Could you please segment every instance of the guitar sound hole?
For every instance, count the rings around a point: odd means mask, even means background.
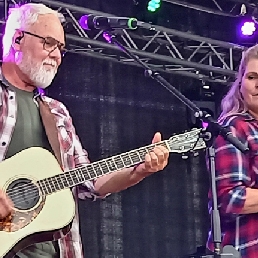
[[[39,190],[37,186],[30,180],[25,178],[21,179],[18,179],[12,182],[8,187],[6,192],[9,197],[12,201],[14,205],[15,208],[21,210],[27,210],[32,208],[38,203],[40,196]]]

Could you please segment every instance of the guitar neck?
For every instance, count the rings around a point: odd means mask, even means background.
[[[168,146],[167,140],[165,140],[160,142],[143,147],[121,154],[88,164],[60,174],[44,179],[40,180],[37,182],[42,192],[46,195],[68,188],[70,188],[85,182],[96,178],[109,173],[131,167],[137,164],[144,162],[145,156],[147,153],[154,149],[155,146],[163,146],[169,149]]]

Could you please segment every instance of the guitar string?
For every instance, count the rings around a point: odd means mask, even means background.
[[[36,185],[32,183],[28,183],[21,188],[24,188],[26,186],[28,189],[26,193],[26,195],[30,195],[31,197],[24,199],[24,197],[20,197],[21,193],[18,194],[20,195],[12,195],[11,198],[12,196],[11,200],[15,203],[15,202],[24,203],[39,197],[44,197],[49,194],[43,194],[39,187]],[[20,191],[15,189],[13,192]],[[89,172],[87,172],[89,176],[89,177],[91,176]],[[35,194],[37,195],[32,197],[33,194]],[[68,188],[70,187],[65,187],[62,189]],[[7,192],[12,192],[12,190],[11,190]],[[49,189],[50,188],[52,190],[50,185]],[[88,179],[90,180],[92,179]],[[61,188],[60,190],[62,190]]]
[[[19,189],[24,188],[26,185],[28,188],[27,191],[30,190],[30,191],[26,193],[27,195],[29,194],[41,192],[39,188],[35,184],[31,183],[27,183],[27,184],[17,188],[13,190],[12,189],[6,192],[7,194],[11,192],[15,193],[16,191],[19,196],[18,197],[20,197],[20,194]],[[75,172],[77,172],[78,169],[84,169],[88,166],[85,166],[86,167],[76,168],[70,171],[69,172],[70,175]],[[91,173],[87,171],[86,171],[88,175],[89,179],[87,180],[91,180],[95,178],[97,177],[92,177]],[[50,184],[48,187],[46,185],[45,188],[46,190],[51,189],[51,191],[53,190]],[[34,197],[26,200],[24,200],[23,197],[21,202],[23,202],[34,199],[36,197]],[[148,146],[140,148],[139,150],[145,148],[152,146],[156,146],[156,144],[153,144]],[[57,176],[65,177],[65,173],[63,174],[58,174]],[[95,162],[90,164],[88,165],[93,165],[90,167],[95,168],[92,166],[99,162]],[[159,142],[160,145],[162,145],[167,141],[162,141],[164,142]],[[136,155],[136,153],[131,153],[139,157],[139,151]],[[114,157],[113,158],[123,155],[127,154],[125,153]],[[13,195],[12,198],[16,198],[17,196]],[[112,158],[112,157],[104,160],[101,161],[104,161]],[[19,199],[15,201],[21,201]],[[63,187],[66,188],[70,188],[68,187]],[[166,143],[165,146],[166,147],[167,147]],[[29,187],[32,186],[31,189]],[[58,184],[57,180],[56,183]],[[75,175],[78,173],[74,174]],[[34,188],[37,187],[36,189]],[[136,162],[135,164],[137,164]],[[97,174],[96,176],[98,176]],[[51,179],[50,177],[49,179]],[[41,181],[40,179],[39,181]],[[86,179],[85,181],[87,181]],[[60,190],[62,190],[61,188]],[[129,156],[130,158],[130,155]],[[94,172],[94,169],[93,170]]]
[[[25,193],[28,194],[37,193],[37,195],[40,191],[41,190],[37,188],[35,190],[35,186],[36,187],[35,184],[31,183],[27,183],[26,185],[27,187],[32,186],[34,187],[30,189],[29,188],[30,192]],[[7,193],[18,191],[17,192],[20,190],[18,189],[12,190],[12,188],[9,192],[8,190]],[[70,171],[69,171],[71,175],[73,172],[77,172],[77,169],[75,169]],[[91,178],[91,176],[90,172],[86,171],[87,172],[90,179],[89,180],[94,178],[95,177]],[[26,200],[23,199],[22,203],[23,202],[28,201],[28,200],[36,198],[34,197],[32,198],[30,198]],[[60,174],[57,176],[65,177],[65,174]],[[53,190],[52,189],[51,184],[50,186],[49,184],[49,189]],[[16,198],[16,196],[14,195],[11,197]],[[161,142],[159,143],[165,143],[165,141]],[[85,167],[80,168],[83,169],[85,169]],[[48,188],[46,185],[46,189],[48,190]],[[22,188],[26,187],[24,186],[24,184]],[[138,154],[137,152],[137,156],[139,156]],[[63,189],[59,189],[57,190],[61,190]],[[131,158],[130,154],[129,157]],[[90,164],[93,165],[93,164],[94,163]],[[96,176],[98,176],[97,173]],[[56,182],[57,184],[59,183],[57,182]],[[21,195],[20,194],[20,193],[17,194]],[[20,188],[22,187],[17,187]],[[148,145],[147,147],[149,147]],[[135,154],[134,152],[133,154]],[[85,181],[87,181],[86,179]],[[20,201],[19,199],[18,201]],[[165,146],[166,148],[166,145]]]
[[[40,191],[39,189],[40,187],[30,182],[14,189],[15,190],[11,189],[8,191],[6,191],[7,194],[14,193],[11,198],[16,201],[20,201],[19,199],[20,197],[20,190],[26,188],[27,188],[26,193],[26,195],[38,193]],[[104,162],[113,158],[124,156],[129,154],[129,157],[131,161],[134,157],[140,158],[140,162],[143,162],[142,161],[142,157],[140,157],[139,152],[141,155],[140,151],[145,149],[145,153],[146,153],[146,149],[152,147],[154,147],[158,144],[151,144],[151,145],[144,147],[140,148],[137,152],[132,151],[102,160],[98,162],[94,162],[88,165],[92,167],[94,172],[94,165],[95,165],[100,162]],[[78,174],[73,172],[77,172],[78,169],[85,169],[87,166],[83,167],[74,169],[69,171],[70,176],[71,174],[75,175]],[[99,175],[96,174],[96,176],[92,177],[92,174],[90,172],[86,171],[88,175],[89,179],[87,180],[91,180],[99,176]],[[49,189],[53,190],[52,189],[51,185],[47,186],[45,182],[45,188],[42,184],[43,188],[47,190]],[[25,202],[34,199],[35,197],[30,198],[25,200],[21,197],[21,202]],[[122,167],[126,167],[124,162],[122,158],[121,159],[121,163]],[[62,174],[58,174],[57,176],[66,178],[65,177],[66,173]],[[163,145],[165,142],[164,140],[163,142],[159,142],[159,145]],[[51,182],[53,187],[53,181],[50,180],[49,184]],[[134,165],[133,161],[131,166]],[[139,163],[139,162],[135,162],[135,164]],[[55,184],[58,184],[57,180]],[[70,182],[66,179],[68,183]],[[17,195],[14,194],[17,192]],[[67,188],[69,187],[65,187],[63,188]],[[18,194],[18,198],[17,200],[17,196]],[[103,172],[102,175],[104,175]],[[107,166],[108,168],[108,163]]]
[[[135,165],[133,164],[138,162],[133,162],[131,157],[135,157],[140,158],[140,162],[142,161],[142,157],[139,155],[141,150],[145,150],[145,153],[142,155],[146,155],[144,154],[148,152],[144,149],[145,147],[143,147],[139,149],[138,148],[137,153],[132,151],[126,153],[120,154],[116,156],[110,157],[96,162],[90,163],[88,165],[75,168],[69,171],[69,174],[75,172],[79,169],[84,169],[82,168],[90,167],[94,168],[94,164],[95,165],[99,163],[105,163],[106,161],[107,168],[110,163],[107,163],[112,159],[113,163],[118,163],[120,163],[116,161],[114,162],[114,159],[119,158],[122,162],[122,164],[125,168],[125,162],[123,162],[124,156],[128,155],[128,156],[132,162],[132,164],[130,164],[130,166]],[[55,175],[58,176],[65,177],[65,176],[67,172],[65,172],[62,174]],[[148,146],[145,148],[157,146],[157,144],[153,144]],[[10,191],[6,191],[9,193],[13,191],[12,188]],[[158,145],[160,145],[164,144],[164,142],[160,142],[160,143],[163,143]],[[23,188],[24,186],[24,185],[20,187],[18,188]],[[122,169],[123,167],[119,168]],[[50,178],[47,179],[51,179],[51,176]],[[41,181],[40,179],[39,181]],[[128,161],[128,158],[127,159]],[[93,170],[94,172],[94,169]]]
[[[24,185],[13,190],[13,189],[8,190],[10,191],[6,191],[7,195],[9,193],[13,193],[15,194],[17,191],[17,195],[13,195],[12,194],[12,199],[16,198],[18,194],[18,199],[16,199],[16,201],[25,202],[34,199],[35,197],[30,198],[25,200],[21,196],[21,200],[19,200],[20,194],[20,189],[24,189],[25,186],[29,187],[28,188],[26,194],[26,195],[38,193],[39,192],[40,193],[41,192],[40,187],[32,183],[28,183]],[[168,140],[163,141],[158,143],[152,144],[148,146],[140,148],[139,150],[144,149],[151,147],[155,147],[157,145],[166,145],[163,147],[167,147],[166,142]],[[74,172],[77,172],[78,169],[84,169],[88,166],[83,166],[80,168],[76,168],[69,171],[70,176],[73,173],[76,175]],[[89,179],[87,180],[91,180],[95,178],[91,176],[91,174],[86,169]],[[88,165],[89,167],[90,165],[93,169],[93,165],[98,164],[96,163],[102,162],[100,161],[98,162],[94,162]],[[113,158],[118,157],[124,155],[128,154],[127,153],[124,153],[113,157]],[[106,160],[112,159],[112,157],[109,158],[102,160],[103,163]],[[56,176],[64,176],[65,178],[65,173],[63,174],[59,174]],[[52,188],[50,184],[49,187],[51,190],[52,192]],[[39,196],[43,196],[45,195],[40,195],[39,193]],[[48,189],[47,185],[45,188]],[[70,188],[68,187],[63,187],[66,188]],[[134,165],[133,163],[131,166]],[[57,180],[56,183],[58,184]],[[130,152],[128,152],[129,155]],[[131,153],[134,154],[136,153]],[[38,180],[41,181],[43,180]],[[36,186],[36,190],[35,188]]]
[[[42,192],[38,186],[30,182],[25,184],[21,187],[17,187],[20,188],[20,189],[26,187],[28,192],[26,192],[26,195],[30,195],[37,194],[36,196],[32,196],[29,198],[24,199],[24,198],[20,196],[21,194],[22,193],[17,193],[20,195],[12,195],[12,201],[22,203],[24,203],[30,200],[32,200],[39,197],[40,196],[44,196],[49,194],[50,193],[44,194],[42,194]],[[96,176],[92,177],[92,175],[90,172],[86,171],[87,175],[89,179],[88,180],[91,180],[99,176],[102,176],[96,174]],[[47,186],[44,187],[43,191],[48,191],[49,188],[51,192],[53,190],[53,186],[52,188],[50,184],[47,188]],[[61,190],[66,188],[70,188],[73,186],[68,187],[64,187],[64,185],[63,183],[63,187],[59,187],[58,191],[62,191]],[[77,172],[78,169],[75,170],[77,171],[73,171],[69,173],[74,175],[72,176],[76,176],[77,173],[71,173],[73,172]],[[17,188],[14,190],[7,191],[7,193],[13,192],[17,192],[15,190],[19,191]],[[84,180],[84,182],[87,181],[87,180]],[[63,176],[62,174],[59,175]],[[69,180],[66,181],[69,183],[71,183],[67,181]],[[101,174],[104,175],[104,173]],[[57,184],[59,183],[57,182],[56,182]],[[107,174],[106,172],[105,174]],[[76,183],[75,185],[77,185]],[[55,190],[57,190],[56,188]]]
[[[108,162],[111,161],[112,158],[108,158],[96,162],[90,163],[88,165],[75,168],[69,171],[68,170],[69,174],[77,175],[72,173],[77,172],[80,168],[81,170],[83,169],[92,168],[92,171],[95,172],[94,169],[97,168],[93,166],[100,163],[105,163],[106,161],[106,168],[107,166],[109,170],[110,163]],[[121,161],[116,161],[114,162],[114,159],[118,156],[114,156],[112,161],[114,164],[112,164],[112,166],[116,164],[114,163],[116,162],[118,165],[118,166],[114,166],[118,169],[116,170],[122,169],[122,168],[127,166],[123,160],[122,158]],[[55,178],[53,177],[63,177],[63,180],[67,174],[68,176],[67,172],[62,173],[64,174],[58,174],[52,177],[51,177],[44,179],[43,180],[49,179],[50,180]],[[140,155],[133,153],[129,155],[135,157],[139,158],[140,157],[140,163],[142,160],[142,156],[141,158]],[[24,188],[24,186],[28,185],[29,184],[25,184],[17,188],[18,190]],[[131,162],[130,166],[134,165],[134,163],[138,163],[138,161],[133,163],[132,158],[130,158]],[[15,192],[14,190],[10,189],[10,190],[5,193]],[[94,177],[90,176],[88,180],[90,180],[94,178],[95,176],[94,174]],[[119,165],[123,165],[122,166],[120,169],[119,166]],[[121,154],[120,156],[124,155],[125,154]],[[91,175],[89,171],[88,174]],[[96,176],[99,176],[97,173]],[[43,179],[39,180],[39,181],[43,181],[41,180]],[[87,181],[86,179],[85,181]]]

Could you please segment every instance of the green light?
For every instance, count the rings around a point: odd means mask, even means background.
[[[148,6],[148,11],[153,12],[157,11],[156,10],[155,8]]]
[[[147,6],[148,11],[153,12],[154,12],[158,9],[160,8],[161,4],[161,0],[150,0],[148,3],[148,8]]]

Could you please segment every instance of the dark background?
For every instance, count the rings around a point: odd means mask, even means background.
[[[114,257],[135,258],[165,258],[188,257],[192,253],[196,252],[196,247],[205,245],[210,224],[207,209],[207,194],[209,186],[209,176],[205,165],[204,150],[198,152],[185,157],[178,153],[172,153],[169,160],[169,164],[165,170],[146,179],[137,185],[120,193],[113,194],[103,200],[95,202],[85,201],[80,201],[81,230],[84,247],[85,257],[90,258]],[[92,161],[97,160],[149,144],[155,132],[160,131],[165,139],[193,128],[191,121],[192,114],[186,107],[164,88],[149,78],[144,77],[143,70],[140,68],[75,54],[67,54],[53,85],[48,89],[48,94],[64,102],[69,109],[74,121],[78,134]],[[132,16],[144,21],[175,29],[229,42],[239,43],[236,34],[237,18],[218,16],[167,3],[163,3],[159,12],[155,14],[149,14],[146,10],[147,1],[120,0],[96,0],[92,1],[76,0],[62,0],[65,2],[121,16]],[[227,92],[227,87],[217,84],[212,86],[215,94],[212,98],[204,97],[199,81],[177,75],[167,74],[161,74],[184,94],[192,100],[199,101],[215,107],[213,111],[216,118],[222,96]],[[188,1],[192,3],[214,8],[213,2],[208,0],[198,1]]]

